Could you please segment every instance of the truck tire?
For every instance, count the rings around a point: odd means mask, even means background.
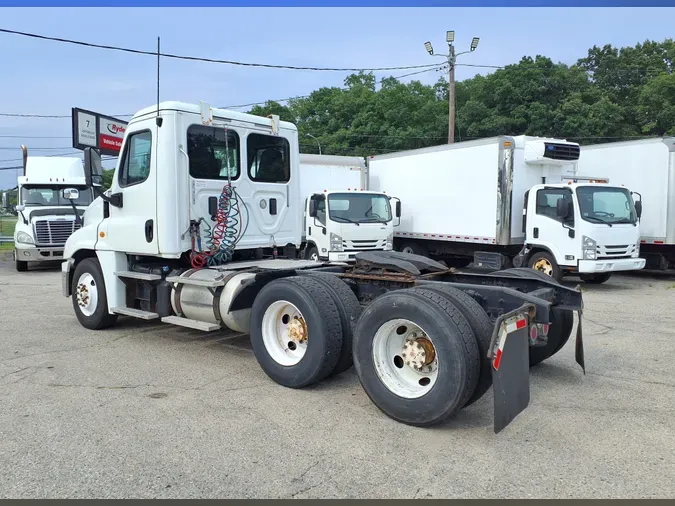
[[[580,279],[586,283],[595,284],[600,284],[604,283],[610,279],[612,274],[610,273],[601,273],[603,274],[584,275],[580,275]]]
[[[312,260],[317,261],[319,260],[319,256],[317,247],[313,245],[310,245],[306,250],[305,255],[305,259],[308,260]]]
[[[291,388],[302,388],[321,381],[334,371],[338,361],[342,344],[342,328],[338,309],[331,296],[320,281],[304,276],[293,276],[272,281],[262,288],[252,304],[250,336],[253,352],[263,371],[278,384]]]
[[[26,272],[28,269],[28,263],[25,261],[21,261],[17,259],[15,262],[16,270],[19,272]]]
[[[480,373],[476,388],[463,407],[467,407],[481,398],[490,388],[492,384],[492,376],[491,363],[487,357],[493,329],[492,321],[483,308],[477,301],[463,291],[448,285],[425,285],[424,288],[437,292],[449,299],[460,311],[470,326],[477,341],[479,351]]]
[[[351,368],[353,364],[352,350],[353,336],[354,329],[362,311],[361,305],[353,291],[336,275],[309,270],[307,271],[300,271],[300,274],[308,276],[324,284],[327,292],[331,295],[339,313],[342,329],[342,345],[339,358],[336,366],[330,376],[337,375]]]
[[[418,242],[412,241],[406,241],[401,244],[400,251],[403,253],[413,254],[428,257],[429,254],[427,248],[422,244]]]
[[[461,313],[448,299],[433,291],[417,288],[391,291],[375,299],[361,314],[354,336],[354,364],[361,384],[374,405],[391,418],[405,424],[424,427],[440,423],[460,410],[472,392],[471,377],[477,377],[479,372],[478,347],[470,327]],[[430,355],[434,356],[430,364],[426,362]]]
[[[77,264],[74,271],[71,289],[72,293],[71,298],[76,317],[82,326],[91,330],[101,330],[111,326],[117,321],[117,314],[109,314],[105,284],[100,264],[97,258],[86,258]]]
[[[530,347],[529,352],[529,360],[530,366],[536,365],[556,354],[566,344],[570,337],[574,326],[574,317],[572,311],[554,308],[551,312],[551,319],[548,336],[548,342],[546,346],[538,347]],[[538,279],[551,281],[551,277],[544,273],[539,271],[527,268],[515,268],[491,273],[494,275],[508,274],[523,278]],[[560,281],[554,280],[558,285]]]
[[[542,272],[559,282],[562,278],[562,272],[555,259],[550,253],[544,251],[540,251],[533,254],[528,261],[528,266],[533,270]]]

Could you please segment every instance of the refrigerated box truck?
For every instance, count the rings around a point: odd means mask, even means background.
[[[448,265],[465,266],[473,261],[476,267],[498,270],[510,266],[528,266],[560,280],[565,274],[578,274],[586,281],[600,283],[606,281],[613,272],[642,269],[645,260],[638,258],[640,203],[636,207],[629,189],[587,181],[572,181],[580,151],[579,145],[565,140],[524,136],[490,138],[375,156],[368,160],[368,188],[396,195],[402,202],[401,225],[395,229],[394,249],[445,260]],[[603,206],[619,206],[622,211],[609,226],[604,214],[593,212]]]
[[[299,162],[301,194],[304,198],[304,234],[303,238],[304,256],[308,260],[354,261],[357,253],[364,251],[388,251],[393,249],[393,234],[397,211],[400,213],[400,204],[392,206],[391,199],[383,192],[365,191],[366,181],[366,169],[365,158],[358,157],[306,154],[299,154]]]
[[[640,256],[646,260],[646,268],[662,270],[675,268],[675,137],[660,137],[632,141],[582,146],[577,172],[579,176],[595,175],[604,177],[613,184],[630,188],[644,200],[645,208],[640,220]]]

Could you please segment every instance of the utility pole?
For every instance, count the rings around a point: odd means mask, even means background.
[[[448,144],[454,143],[455,117],[456,117],[455,108],[455,68],[457,56],[475,51],[478,45],[479,40],[478,36],[473,38],[470,46],[470,50],[462,52],[456,54],[454,45],[453,44],[455,35],[454,31],[446,31],[446,41],[448,44],[448,54],[435,54],[432,46],[430,42],[425,42],[425,48],[430,55],[444,57],[447,59],[448,73],[448,98],[449,102],[448,117],[449,121]]]

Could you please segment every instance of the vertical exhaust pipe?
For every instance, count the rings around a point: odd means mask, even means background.
[[[27,156],[28,156],[27,150],[27,147],[24,145],[21,146],[21,147],[23,154],[23,176],[26,176]]]

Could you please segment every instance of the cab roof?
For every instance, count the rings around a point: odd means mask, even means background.
[[[264,117],[220,108],[212,107],[212,113],[214,118],[229,119],[237,121],[252,123],[264,126],[271,126],[271,119]],[[165,101],[159,103],[159,113],[171,111],[201,115],[201,108],[199,104],[194,104],[176,101]],[[140,110],[131,118],[130,123],[134,121],[157,113],[157,106],[156,104]],[[297,131],[297,127],[292,123],[284,121],[279,121],[279,127],[288,130]]]

